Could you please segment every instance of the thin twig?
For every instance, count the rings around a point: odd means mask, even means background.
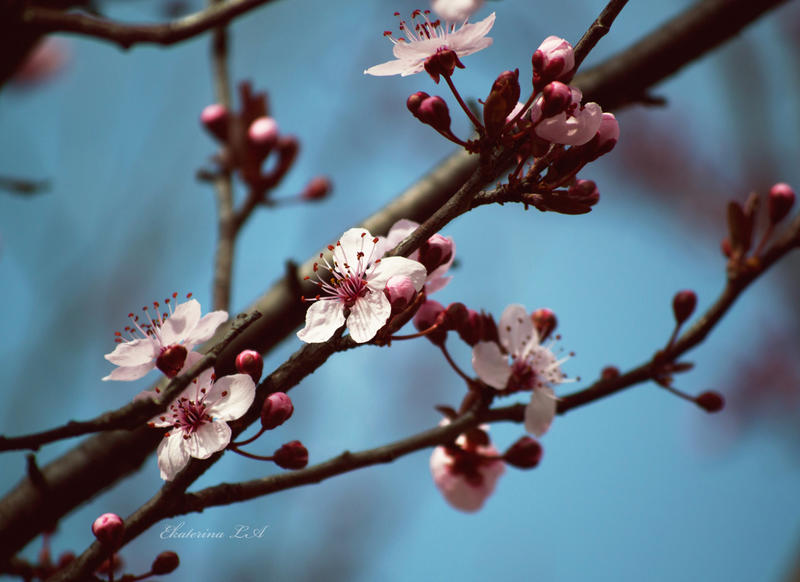
[[[565,82],[571,79],[591,50],[595,47],[599,40],[609,32],[611,26],[616,18],[629,0],[610,0],[607,5],[598,17],[584,34],[575,47],[574,52],[575,63],[571,74]]]

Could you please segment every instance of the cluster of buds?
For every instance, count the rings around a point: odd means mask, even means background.
[[[237,113],[231,112],[225,106],[218,104],[209,105],[201,112],[200,121],[209,133],[223,146],[214,160],[224,172],[236,172],[248,187],[251,195],[260,203],[269,203],[269,193],[278,186],[295,162],[299,149],[299,142],[295,137],[281,134],[276,120],[270,116],[266,93],[253,93],[249,82],[242,82],[239,87],[241,110]],[[327,179],[318,176],[309,182],[298,198],[305,200],[322,200],[329,194],[331,187]]]
[[[458,302],[452,303],[446,307],[436,301],[428,299],[419,309],[412,320],[415,328],[433,343],[440,346],[444,344],[449,331],[455,331],[464,342],[471,346],[483,341],[496,341],[498,336],[497,327],[491,315],[468,308],[462,303]]]
[[[723,239],[721,247],[724,255],[729,259],[728,267],[732,275],[743,270],[754,270],[760,267],[760,256],[766,244],[771,237],[775,229],[790,213],[796,197],[794,190],[788,184],[778,183],[771,187],[767,196],[767,215],[768,223],[758,244],[752,252],[761,200],[757,193],[752,193],[743,205],[735,201],[731,201],[728,206],[728,226],[729,234],[727,238]]]

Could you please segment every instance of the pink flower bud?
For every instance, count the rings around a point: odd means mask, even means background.
[[[534,468],[539,464],[543,454],[543,450],[539,442],[528,436],[523,436],[510,447],[503,455],[503,460],[507,463],[515,467],[522,469],[527,469]]]
[[[551,334],[555,329],[557,325],[557,318],[552,310],[545,308],[540,308],[531,313],[531,318],[538,334],[540,342],[544,342]]]
[[[454,244],[452,240],[437,233],[432,236],[420,246],[418,261],[424,266],[429,274],[449,261],[452,257]]]
[[[419,91],[409,96],[407,100],[407,107],[412,114],[416,117],[418,117],[417,113],[422,102],[430,96],[430,95],[423,91]]]
[[[300,197],[305,200],[310,200],[317,201],[326,198],[331,192],[332,188],[330,180],[324,177],[315,177],[307,184]]]
[[[153,575],[164,575],[172,572],[177,569],[180,563],[179,557],[175,552],[169,551],[164,551],[157,556],[151,566],[151,571]]]
[[[92,531],[98,541],[108,549],[115,550],[119,548],[121,544],[125,529],[123,521],[119,516],[113,513],[105,513],[97,518],[92,525]]]
[[[235,361],[236,370],[240,373],[250,375],[256,384],[260,381],[263,370],[263,358],[259,353],[253,350],[244,350],[238,354]]]
[[[175,344],[162,349],[156,360],[156,367],[165,374],[169,378],[175,377],[181,370],[185,362],[188,353],[186,348],[183,345]]]
[[[417,111],[417,118],[422,122],[431,126],[435,129],[441,132],[448,133],[450,130],[451,121],[447,104],[440,96],[433,96],[425,99],[421,102]]]
[[[724,398],[719,393],[712,391],[708,391],[701,394],[695,398],[695,403],[709,413],[714,413],[723,409],[725,404]]]
[[[295,440],[281,446],[274,454],[274,462],[280,467],[285,469],[296,470],[306,467],[308,463],[308,451],[300,441]]]
[[[505,71],[499,75],[493,84],[491,91],[484,104],[483,114],[485,127],[490,136],[497,135],[505,125],[507,117],[514,109],[520,97],[519,70],[512,71]]]
[[[205,107],[201,113],[200,120],[208,132],[218,140],[222,142],[227,141],[229,129],[230,116],[226,107],[219,104],[213,104]]]
[[[538,90],[547,83],[571,72],[574,66],[574,53],[572,45],[564,39],[554,36],[550,36],[545,39],[532,56],[533,76],[534,89]]]
[[[438,85],[440,75],[447,77],[452,75],[456,67],[461,68],[465,68],[459,59],[455,51],[445,47],[437,49],[434,54],[426,58],[424,65],[426,71]]]
[[[549,118],[565,111],[572,102],[572,92],[569,86],[558,81],[554,81],[545,86],[542,91],[543,101],[541,105],[542,113],[542,118]]]
[[[680,325],[684,323],[693,313],[697,303],[697,296],[692,290],[684,290],[677,293],[676,294],[673,299],[673,311],[677,324]]]
[[[440,303],[432,300],[426,300],[416,313],[413,320],[413,324],[418,331],[423,331],[428,329],[434,325],[437,321],[442,322],[444,317],[445,309]],[[437,345],[442,345],[446,338],[447,332],[442,329],[438,329],[426,335],[430,341]]]
[[[262,407],[261,416],[262,427],[267,430],[271,430],[281,425],[285,422],[292,416],[294,409],[293,404],[288,395],[282,392],[277,392],[269,395],[265,400]]]
[[[791,187],[785,183],[779,183],[772,186],[769,191],[768,198],[768,207],[770,223],[773,225],[777,224],[787,216],[793,206],[795,199],[795,193]]]
[[[611,151],[615,146],[619,138],[620,132],[618,122],[613,114],[604,112],[602,115],[600,126],[596,135],[597,141],[596,148],[594,154],[595,157],[599,157]]]
[[[255,152],[258,157],[266,157],[276,144],[279,136],[279,132],[277,123],[273,118],[267,117],[260,117],[252,122],[248,129],[248,142]]]
[[[398,313],[408,307],[416,294],[416,290],[413,283],[409,277],[402,275],[397,275],[391,277],[387,282],[384,292],[392,307],[392,313]]]

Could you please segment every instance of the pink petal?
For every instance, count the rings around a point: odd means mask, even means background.
[[[524,306],[517,304],[513,304],[506,307],[500,319],[498,326],[498,333],[500,341],[503,346],[510,354],[517,355],[522,354],[528,344],[536,337],[536,333],[533,323]]]
[[[147,363],[158,355],[158,347],[154,341],[149,339],[137,339],[127,342],[118,344],[112,352],[105,355],[105,359],[118,366],[136,366]]]
[[[349,264],[352,270],[357,263],[357,253],[364,252],[368,255],[371,250],[373,245],[372,241],[373,237],[366,229],[360,228],[352,228],[345,232],[339,239],[333,250],[333,257],[337,267],[342,273],[346,272],[344,264]]]
[[[423,265],[410,259],[403,257],[390,257],[382,259],[373,268],[367,275],[367,283],[369,288],[376,292],[382,293],[389,279],[394,276],[406,276],[411,280],[416,290],[419,291],[425,283],[427,272]]]
[[[189,349],[193,346],[204,342],[210,339],[214,334],[219,326],[228,319],[228,313],[225,311],[215,311],[207,314],[201,318],[193,330],[190,331],[184,341],[184,345]]]
[[[503,462],[499,460],[482,466],[479,470],[483,478],[483,482],[479,485],[470,484],[462,475],[452,473],[452,460],[444,447],[436,447],[432,454],[430,462],[431,471],[435,484],[449,504],[457,509],[467,512],[474,512],[480,509],[494,490],[498,479],[504,473],[505,469]],[[488,454],[497,454],[495,447],[485,447],[482,452]]]
[[[162,480],[170,481],[185,467],[189,460],[189,455],[188,451],[184,446],[183,431],[177,430],[170,432],[170,436],[162,439],[157,449],[158,463]]]
[[[347,325],[351,338],[358,343],[363,343],[372,339],[385,324],[391,313],[391,305],[382,290],[369,292],[355,302],[347,319]]]
[[[103,381],[131,381],[140,379],[156,366],[152,362],[151,362],[137,366],[122,366],[115,369],[108,375],[102,378]]]
[[[310,306],[306,313],[306,324],[304,328],[297,332],[297,337],[302,341],[309,343],[317,343],[327,341],[345,322],[343,305],[337,300],[318,300]]]
[[[488,385],[500,390],[505,388],[511,373],[511,369],[508,360],[508,356],[502,354],[498,345],[494,342],[479,342],[473,347],[472,365],[479,378]]]
[[[391,250],[401,242],[417,228],[419,227],[419,223],[406,219],[400,219],[392,226],[385,239],[385,252]],[[414,256],[419,254],[417,250],[409,256],[413,261],[416,257]]]
[[[176,307],[174,311],[162,325],[160,333],[162,344],[166,346],[183,342],[191,331],[195,329],[200,319],[201,313],[201,307],[198,301],[194,299],[190,299]]]
[[[525,425],[526,431],[538,437],[540,437],[547,432],[555,416],[557,402],[553,390],[547,387],[533,389],[530,403],[526,406],[525,415]]]
[[[430,278],[425,285],[425,289],[427,296],[445,287],[452,280],[453,276],[449,276],[445,277],[440,277]]]
[[[190,455],[195,458],[201,459],[205,459],[217,452],[224,449],[230,441],[231,435],[231,430],[227,423],[223,422],[210,422],[199,427],[196,432],[192,434],[190,438],[185,440],[185,447]]]
[[[246,374],[235,374],[223,377],[216,381],[207,395],[206,401],[211,403],[208,412],[214,420],[228,421],[237,419],[244,415],[252,404],[255,396],[255,384],[250,375]]]

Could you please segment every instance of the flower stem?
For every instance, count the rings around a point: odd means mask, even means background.
[[[404,340],[415,339],[426,335],[438,329],[439,325],[440,324],[436,323],[428,328],[413,334],[401,335],[397,335],[390,337],[391,341],[400,340]]]
[[[469,386],[473,386],[473,379],[466,375],[455,362],[452,358],[444,343],[440,347],[443,354],[447,361],[457,374],[462,377]]]
[[[275,460],[273,456],[262,456],[253,454],[243,451],[239,449],[233,445],[229,445],[229,450],[236,453],[241,455],[255,460],[271,461]]]
[[[241,446],[251,443],[261,436],[266,430],[262,425],[262,428],[252,437],[248,439],[241,441],[230,443],[229,448],[233,448]]]
[[[467,106],[454,85],[449,75],[443,75],[444,78],[459,104],[475,127],[480,134],[486,133],[484,127]]]

